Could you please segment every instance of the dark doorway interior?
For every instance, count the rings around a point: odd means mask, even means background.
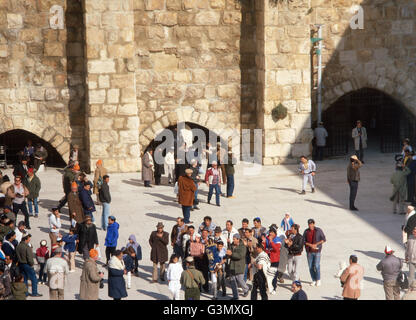
[[[5,145],[6,147],[7,164],[12,165],[16,164],[18,159],[18,152],[24,149],[26,145],[28,140],[31,140],[33,145],[36,146],[37,143],[41,143],[43,147],[47,149],[48,154],[47,161],[47,166],[62,168],[66,166],[66,164],[62,157],[50,143],[27,131],[23,130],[11,130],[0,134],[0,145]]]
[[[338,156],[354,152],[353,142],[351,135],[352,128],[355,126],[357,120],[361,120],[365,128],[366,126],[368,137],[368,149],[377,150],[384,153],[395,153],[401,151],[401,143],[404,138],[409,138],[413,146],[416,141],[415,117],[406,110],[405,107],[388,95],[378,90],[368,88],[364,88],[347,94],[340,98],[323,113],[322,118],[329,135],[327,141],[326,156]]]

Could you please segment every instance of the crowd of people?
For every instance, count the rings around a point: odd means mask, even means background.
[[[302,287],[309,276],[311,286],[321,287],[320,259],[326,238],[323,230],[315,225],[314,219],[307,219],[307,228],[302,231],[300,223],[287,212],[280,223],[264,226],[260,217],[253,218],[251,227],[249,218],[243,219],[238,230],[230,218],[222,227],[209,215],[197,224],[191,221],[191,211],[199,209],[198,191],[204,182],[209,191],[206,202],[210,204],[215,190],[215,206],[221,206],[221,195],[233,199],[235,158],[232,152],[226,153],[220,142],[214,149],[210,145],[199,155],[183,143],[183,159],[171,149],[165,154],[163,163],[157,164],[152,148],[144,152],[142,176],[145,187],[151,187],[152,180],[161,185],[161,175],[166,172],[169,185],[173,185],[183,216],[178,218],[170,233],[166,231],[163,223],[159,222],[149,238],[150,258],[153,264],[152,281],[166,283],[174,300],[199,300],[202,292],[216,300],[227,297],[227,288],[231,289],[230,299],[250,296],[251,300],[266,299],[278,293],[286,278],[291,280],[292,300],[307,300],[307,295]],[[76,271],[76,254],[82,257],[79,298],[83,300],[97,300],[105,275],[96,262],[102,258],[95,221],[100,221],[101,229],[106,232],[104,245],[108,284],[108,296],[116,300],[127,298],[133,276],[139,276],[139,262],[142,258],[142,250],[133,233],[124,247],[119,244],[120,225],[111,213],[110,178],[102,160],[97,160],[93,181],[80,169],[78,146],[71,149],[69,165],[64,169],[62,181],[64,195],[51,210],[48,220],[49,240],[37,239],[39,246],[32,244],[30,220],[39,216],[38,200],[41,189],[41,181],[37,174],[47,155],[38,156],[29,142],[13,171],[13,182],[0,172],[0,206],[2,213],[0,219],[0,299],[24,299],[28,296],[43,297],[38,291],[38,285],[48,285],[50,299],[64,299],[67,275]],[[403,260],[394,256],[394,252],[388,245],[385,249],[385,257],[376,267],[382,274],[386,299],[400,299],[400,288],[409,287],[403,299],[414,299],[416,294],[414,274],[416,270],[416,216],[414,206],[414,178],[412,162],[416,168],[416,160],[406,139],[402,154],[396,157],[397,169],[392,178],[394,211],[398,205],[401,214],[406,199],[409,203],[403,226],[403,240],[406,250],[405,262],[409,265],[409,280],[403,276]],[[343,266],[337,276],[340,280],[344,300],[360,298],[364,271],[356,255],[350,255],[348,266]],[[350,210],[358,210],[354,203],[357,192],[363,154],[351,156],[346,177],[350,186]],[[314,179],[317,169],[315,162],[302,155],[298,169],[303,178],[301,194],[305,194],[307,184],[315,191]],[[69,211],[70,230],[64,235],[61,220],[61,210],[67,203]],[[308,263],[309,275],[300,275],[300,267],[304,255]],[[96,206],[102,206],[101,219],[98,219]],[[24,221],[17,221],[19,211],[24,217]],[[226,195],[222,192],[221,185],[226,185]],[[174,253],[169,257],[169,245]],[[39,265],[38,272],[35,271],[35,264]]]

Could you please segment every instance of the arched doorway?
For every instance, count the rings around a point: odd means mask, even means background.
[[[6,149],[7,165],[13,165],[17,163],[18,157],[18,152],[24,149],[29,139],[35,147],[38,142],[46,149],[48,153],[47,162],[46,162],[48,166],[57,167],[65,167],[66,164],[62,157],[54,147],[50,143],[46,141],[34,134],[24,130],[17,129],[15,130],[11,130],[0,134],[0,145],[5,145]]]
[[[366,128],[368,135],[368,149],[385,153],[393,153],[401,151],[401,143],[404,138],[409,138],[412,144],[415,144],[416,138],[415,117],[399,102],[381,91],[369,88],[363,88],[346,94],[340,98],[334,103],[323,113],[322,118],[328,133],[327,147],[325,152],[327,156],[335,156],[344,155],[353,152],[354,148],[351,133],[352,128],[355,127],[356,120],[361,120]]]

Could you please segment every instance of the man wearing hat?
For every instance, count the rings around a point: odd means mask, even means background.
[[[378,263],[376,267],[378,271],[382,271],[381,272],[383,279],[385,295],[386,295],[386,300],[400,300],[400,288],[399,284],[397,280],[398,276],[402,269],[403,264],[401,259],[394,256],[394,252],[392,248],[387,245],[384,252],[386,256]]]
[[[191,176],[192,176],[193,170],[191,169],[185,169],[185,176],[180,176],[178,180],[178,202],[182,205],[182,209],[185,224],[193,223],[190,220],[190,212],[193,205],[194,199],[194,195],[197,188]]]
[[[90,216],[87,216],[82,224],[77,224],[77,233],[79,238],[78,243],[78,252],[83,255],[83,260],[88,260],[89,256],[90,249],[96,249],[99,243],[98,241],[98,237],[95,225],[93,224]]]
[[[29,168],[27,172],[27,178],[24,184],[25,184],[26,188],[28,189],[29,193],[27,197],[28,201],[29,214],[33,216],[33,212],[32,203],[34,206],[34,217],[38,217],[39,212],[38,207],[38,200],[39,194],[41,187],[41,182],[39,178],[35,175],[34,170],[33,168]]]
[[[324,126],[323,122],[319,122],[318,126],[314,131],[314,136],[316,140],[316,159],[319,161],[323,161],[324,149],[326,145],[326,138],[328,137],[328,133]]]
[[[154,283],[156,283],[158,278],[157,275],[157,265],[160,264],[160,280],[165,282],[165,262],[168,261],[168,249],[167,247],[169,243],[169,233],[163,230],[164,226],[162,222],[159,222],[156,227],[158,231],[153,231],[150,236],[149,241],[151,248],[151,260],[153,263],[153,269],[152,278]]]
[[[226,252],[227,257],[230,259],[230,275],[231,284],[233,295],[233,300],[238,300],[238,293],[237,284],[243,289],[243,297],[246,297],[249,293],[249,289],[247,285],[244,280],[245,264],[246,254],[247,250],[241,240],[239,233],[238,232],[233,235],[233,242]]]
[[[350,264],[343,272],[340,277],[340,280],[342,284],[343,290],[342,296],[344,297],[344,300],[358,300],[361,294],[361,283],[363,279],[364,271],[363,267],[357,263],[358,259],[356,255],[351,255],[349,259]]]
[[[390,200],[393,201],[393,214],[398,214],[404,215],[405,213],[404,204],[406,200],[408,195],[407,184],[407,177],[412,171],[401,162],[396,163],[396,170],[392,175],[390,181],[393,186],[393,191]],[[396,211],[398,207],[398,212]]]
[[[189,256],[185,259],[186,267],[181,276],[180,282],[182,286],[185,290],[185,300],[200,300],[200,286],[205,285],[205,280],[201,272],[195,268],[193,256]]]
[[[48,275],[48,281],[50,300],[64,300],[64,296],[65,280],[69,272],[68,262],[62,257],[62,248],[58,246],[52,254],[51,258],[47,260],[46,265],[46,271]]]
[[[98,300],[99,296],[99,291],[100,283],[104,275],[103,273],[98,271],[97,262],[99,254],[96,249],[90,249],[88,252],[88,256],[84,264],[81,277],[80,286],[80,292],[79,296],[81,300]]]
[[[297,280],[294,280],[292,284],[291,290],[293,293],[291,300],[308,300],[306,293],[303,291],[301,282]]]
[[[356,155],[354,155],[350,157],[350,162],[347,168],[347,181],[349,185],[350,188],[349,205],[350,210],[354,211],[358,211],[358,210],[355,206],[355,201],[358,189],[358,185],[360,180],[360,174],[359,169],[361,168],[362,164],[361,162]]]
[[[220,196],[221,192],[220,188],[222,183],[223,183],[222,176],[222,169],[218,168],[217,161],[212,161],[212,167],[208,168],[206,172],[205,177],[205,181],[209,189],[207,201],[209,205],[213,194],[214,189],[215,191],[216,201],[216,205],[220,207]]]

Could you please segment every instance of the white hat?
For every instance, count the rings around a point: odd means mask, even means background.
[[[195,233],[195,237],[199,237],[200,239],[201,235],[199,233]]]
[[[394,252],[392,248],[390,246],[386,245],[385,250],[385,254],[392,254]]]
[[[211,164],[214,165],[214,164],[217,165],[217,161],[214,160],[214,162],[213,160]]]

